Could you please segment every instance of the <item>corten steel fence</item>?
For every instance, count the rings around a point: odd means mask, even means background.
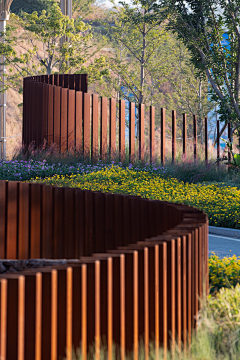
[[[28,147],[34,140],[36,147],[41,146],[45,140],[48,146],[55,143],[61,152],[73,149],[78,150],[84,157],[94,160],[100,157],[103,159],[109,156],[114,160],[118,157],[121,161],[125,159],[127,147],[129,155],[129,162],[138,159],[144,161],[148,157],[150,162],[154,162],[160,150],[161,163],[165,164],[166,150],[166,110],[161,107],[160,146],[156,137],[155,120],[155,107],[150,105],[149,114],[149,128],[146,135],[146,120],[144,112],[144,105],[140,104],[138,108],[139,136],[135,138],[136,122],[136,107],[135,103],[126,104],[125,100],[120,100],[118,104],[114,98],[109,99],[93,94],[87,93],[87,75],[57,75],[28,77],[24,79],[23,94],[23,146]],[[177,140],[176,111],[172,110],[172,133],[171,137],[172,161],[175,162]],[[185,157],[187,150],[187,116],[183,113],[182,124],[182,153]],[[193,158],[197,159],[197,118],[194,114],[192,126]],[[205,160],[208,161],[208,119],[204,118],[204,132]],[[129,125],[126,133],[126,105],[129,106],[128,117]],[[217,146],[217,159],[220,155],[220,140],[218,137]],[[229,123],[228,130],[228,138],[231,139],[231,129]],[[217,124],[218,134],[220,124],[218,120]],[[136,152],[136,142],[139,144]]]
[[[81,100],[82,93],[87,93],[87,74],[55,74],[53,75],[43,75],[24,78],[23,83],[23,132],[22,134],[23,144],[28,147],[33,140],[38,148],[43,144],[44,139],[50,144],[54,142],[59,145],[62,151],[78,146],[79,133],[82,116],[82,107]]]
[[[146,360],[149,349],[149,341],[153,342],[157,354],[160,346],[166,350],[172,340],[176,347],[183,341],[185,348],[191,337],[191,330],[197,326],[195,318],[200,305],[199,301],[208,290],[208,217],[201,211],[188,206],[150,200],[126,195],[108,194],[84,190],[8,181],[0,181],[0,259],[63,258],[70,259],[67,266],[41,268],[13,274],[4,274],[0,278],[0,360],[40,359],[47,360],[61,359],[65,356],[70,360],[72,352],[81,345],[83,359],[85,360],[91,345],[95,343],[95,351],[97,360],[104,338],[110,360],[114,342],[118,358],[124,359],[124,354],[133,350],[134,359],[138,359],[138,340],[143,339]]]

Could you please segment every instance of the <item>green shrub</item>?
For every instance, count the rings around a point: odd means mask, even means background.
[[[216,254],[212,253],[214,254],[209,258],[209,281],[211,289],[211,292],[219,291],[222,287],[226,287],[235,286],[240,283],[240,258],[235,255],[231,257],[225,257],[221,260]]]

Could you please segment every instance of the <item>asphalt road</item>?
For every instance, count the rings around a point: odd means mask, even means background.
[[[240,256],[240,239],[218,235],[209,234],[209,257],[211,254],[211,252],[214,252],[221,258],[228,255],[231,256],[233,255]]]

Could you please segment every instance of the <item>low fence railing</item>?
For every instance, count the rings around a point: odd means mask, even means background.
[[[148,122],[144,114],[145,108],[143,104],[138,105],[138,120],[136,116],[136,103],[128,103],[124,100],[120,100],[118,104],[114,98],[101,97],[99,103],[99,95],[87,93],[87,75],[63,75],[55,74],[50,76],[45,75],[25,78],[23,89],[23,145],[27,147],[34,141],[37,148],[46,140],[48,146],[55,142],[61,152],[76,149],[86,158],[94,160],[98,158],[104,159],[108,156],[114,160],[118,159],[123,162],[128,152],[129,161],[141,160],[153,162],[160,156],[161,162],[165,164],[166,152],[166,110],[161,107],[159,140],[156,135],[155,107],[150,105]],[[176,155],[177,136],[176,111],[172,110],[171,119],[172,126],[171,133],[171,142],[172,160],[175,161]],[[187,115],[183,113],[182,122],[182,153],[184,157],[187,153]],[[193,157],[197,159],[197,118],[194,114],[191,124],[192,129]],[[204,131],[202,138],[204,146],[205,160],[208,161],[208,121],[205,116],[203,127]],[[217,146],[217,159],[220,155],[220,140],[218,137]],[[228,138],[231,139],[231,129],[229,123],[228,130]],[[138,137],[136,140],[136,121],[138,125]],[[126,132],[126,118],[129,126]],[[126,115],[126,103],[129,108]],[[220,124],[217,122],[218,134]],[[136,141],[138,146],[136,150]]]
[[[200,306],[200,300],[208,290],[208,220],[204,213],[192,207],[130,196],[95,192],[77,189],[60,188],[45,185],[0,181],[0,258],[7,259],[50,258],[54,259],[65,258],[69,259],[68,266],[55,266],[23,271],[12,274],[3,274],[0,278],[0,356],[1,360],[28,359],[72,359],[72,351],[81,346],[81,353],[84,360],[94,343],[96,358],[101,359],[99,354],[104,340],[108,353],[108,359],[112,359],[113,344],[115,344],[118,357],[123,359],[126,352],[133,351],[134,359],[138,358],[138,347],[139,339],[143,339],[146,359],[149,351],[149,345],[151,341],[157,354],[160,347],[178,346],[182,340],[185,347],[191,338],[191,330],[196,327],[196,315]]]

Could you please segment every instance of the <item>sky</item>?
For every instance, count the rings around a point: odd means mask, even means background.
[[[108,0],[100,0],[99,3],[101,3],[108,8],[110,8],[114,5]],[[127,3],[131,2],[128,0],[127,0],[121,0]],[[115,0],[116,5],[118,2],[119,1]]]

